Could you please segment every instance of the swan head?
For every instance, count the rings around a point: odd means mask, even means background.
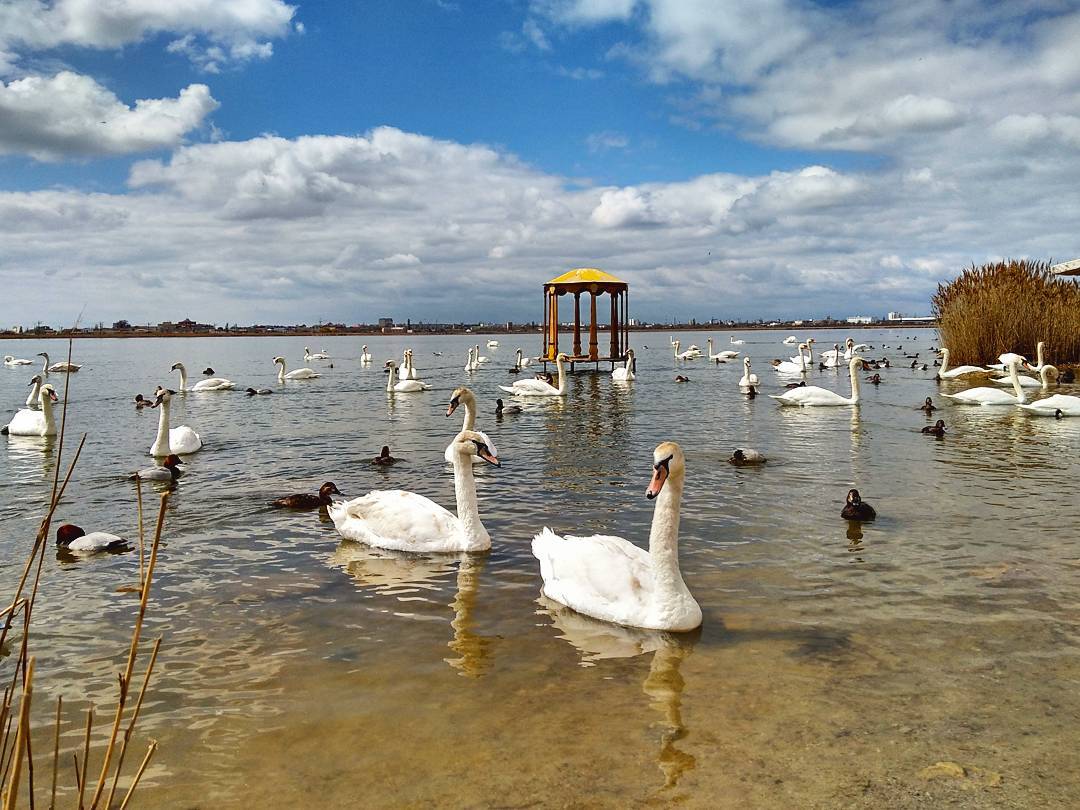
[[[155,408],[161,405],[169,403],[171,399],[171,390],[159,386],[155,391],[155,398],[153,404],[150,406]]]
[[[42,357],[46,359],[48,361],[49,357],[48,353],[44,352],[38,352],[36,356]]]
[[[459,387],[453,391],[452,395],[447,407],[446,414],[447,417],[451,416],[460,405],[465,403],[470,405],[475,403],[475,398],[471,390],[466,387]]]
[[[182,370],[187,370],[182,362],[177,362],[172,365],[170,371]]]
[[[362,350],[365,354],[367,351],[368,347],[365,343],[363,346],[362,344]]]
[[[455,454],[469,456],[477,456],[487,463],[497,467],[501,467],[501,462],[495,453],[490,448],[482,435],[473,431],[463,431],[456,436],[452,446]]]
[[[566,362],[570,360],[569,355],[564,352],[560,352],[556,357],[556,362]]]
[[[74,541],[79,538],[85,536],[85,531],[76,525],[72,524],[66,524],[59,526],[56,532],[56,546],[66,548]]]
[[[37,374],[32,377],[30,381],[27,385],[27,387],[31,387],[42,382],[42,378],[40,374]]]
[[[389,369],[392,373],[397,367],[397,363],[393,360],[387,360],[384,365],[384,368]]]
[[[855,344],[853,338],[849,337],[845,340],[845,346],[849,348],[853,347]]]
[[[663,442],[655,448],[653,456],[653,475],[645,493],[650,501],[659,495],[667,480],[672,477],[681,481],[685,471],[685,462],[682,450],[676,442]]]
[[[279,364],[284,365],[285,363],[285,358],[281,356],[276,356],[272,359],[275,364]]]
[[[849,368],[852,374],[856,373],[860,369],[868,368],[868,365],[862,357],[858,356],[853,356],[849,362]]]
[[[624,354],[624,358],[635,358],[635,351],[631,348],[627,348]]]
[[[333,482],[325,482],[319,489],[319,495],[321,500],[329,500],[329,495],[334,494],[342,495],[344,493],[341,493]]]
[[[1059,380],[1060,373],[1056,366],[1048,364],[1042,368],[1040,375],[1044,384],[1050,380]]]
[[[54,403],[58,401],[58,396],[53,385],[51,384],[45,384],[40,390],[39,396],[44,396]]]

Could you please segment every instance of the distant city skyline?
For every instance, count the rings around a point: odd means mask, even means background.
[[[371,322],[389,312],[426,320],[538,320],[543,282],[575,266],[597,266],[629,282],[631,314],[643,320],[843,317],[894,310],[926,314],[935,287],[968,266],[1007,257],[1064,260],[1080,254],[1076,199],[1080,170],[1080,8],[927,0],[866,6],[781,0],[696,3],[679,0],[511,0],[479,6],[445,0],[372,0],[362,3],[289,4],[281,0],[185,0],[176,3],[7,0],[0,24],[0,324],[106,322],[133,316],[155,323],[182,312],[215,323]]]

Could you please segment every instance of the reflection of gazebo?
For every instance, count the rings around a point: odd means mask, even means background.
[[[620,361],[628,344],[628,283],[595,268],[579,268],[567,272],[544,284],[545,305],[544,326],[544,345],[541,357],[545,362],[553,362],[559,351],[559,297],[568,294],[574,295],[573,350],[568,352],[573,362]],[[603,294],[610,295],[610,341],[607,353],[602,355],[598,342],[597,297]],[[589,340],[586,352],[582,352],[580,300],[581,294],[587,292],[590,296]]]

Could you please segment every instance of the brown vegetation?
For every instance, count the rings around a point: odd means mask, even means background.
[[[966,269],[953,281],[940,284],[932,299],[933,313],[938,319],[941,345],[950,348],[952,364],[996,362],[998,355],[1004,352],[1017,352],[1034,361],[1037,341],[1045,341],[1045,361],[1057,364],[1071,364],[1080,360],[1080,283],[1050,273],[1048,261],[1010,260]]]

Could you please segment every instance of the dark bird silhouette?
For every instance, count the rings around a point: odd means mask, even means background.
[[[946,432],[945,424],[943,420],[939,419],[933,426],[927,425],[921,429],[921,433],[935,436],[940,438],[944,436]]]
[[[869,521],[876,519],[876,512],[872,506],[862,501],[861,497],[857,489],[851,489],[847,495],[846,504],[841,513],[841,517],[850,520]]]
[[[285,496],[275,500],[271,505],[278,508],[301,509],[315,509],[327,506],[332,503],[331,494],[342,494],[333,482],[326,482],[320,487],[318,495],[304,493]]]

